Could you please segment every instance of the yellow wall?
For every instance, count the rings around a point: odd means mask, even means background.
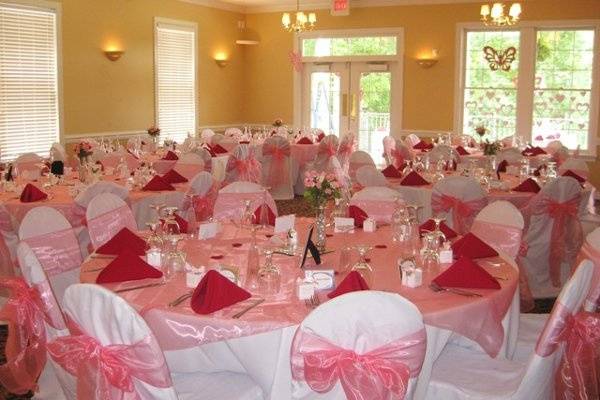
[[[86,133],[144,130],[154,122],[154,16],[194,22],[198,23],[198,125],[235,123],[243,120],[243,91],[244,69],[243,50],[234,45],[238,35],[237,22],[245,17],[241,14],[199,6],[175,0],[61,0],[62,8],[64,131],[66,137]],[[101,50],[107,43],[115,41],[121,44],[126,53],[117,63],[107,60]],[[212,58],[217,51],[226,51],[230,57],[230,64],[225,68],[218,67]]]

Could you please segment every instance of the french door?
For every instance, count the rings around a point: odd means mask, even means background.
[[[399,78],[397,72],[398,68],[395,62],[330,62],[326,63],[306,63],[303,71],[302,110],[302,125],[321,129],[327,134],[333,134],[342,137],[348,133],[353,133],[357,136],[359,149],[368,152],[377,164],[383,164],[383,138],[399,125],[401,109],[399,109],[400,99],[395,98],[399,92],[393,89]]]

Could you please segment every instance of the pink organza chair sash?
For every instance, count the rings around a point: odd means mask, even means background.
[[[296,334],[291,350],[292,376],[297,381],[305,381],[312,390],[319,393],[329,392],[339,381],[347,398],[351,400],[374,399],[380,400],[392,398],[403,399],[407,392],[410,378],[418,376],[424,359],[426,347],[426,335],[424,329],[394,341],[364,354],[358,354],[351,350],[342,348],[324,338],[300,328]]]
[[[487,204],[486,198],[481,198],[468,201],[464,201],[455,197],[434,191],[432,194],[431,206],[434,213],[452,212],[453,220],[453,228],[460,234],[464,234],[469,231],[470,223],[475,215]]]
[[[188,211],[191,207],[194,211],[196,221],[205,221],[212,217],[214,212],[215,204],[217,198],[218,192],[217,188],[213,185],[205,195],[188,195],[184,201],[182,207],[182,211]]]
[[[88,228],[91,241],[94,247],[97,248],[109,240],[124,227],[134,231],[137,230],[135,220],[129,208],[125,205],[95,217],[88,221]]]
[[[571,199],[561,203],[547,196],[542,198],[538,205],[532,212],[535,215],[546,215],[553,220],[551,235],[551,242],[549,248],[549,255],[550,277],[554,286],[560,287],[561,283],[561,264],[567,254],[566,243],[581,243],[583,235],[581,224],[578,217],[578,208],[581,201],[581,194],[578,194]]]
[[[330,157],[335,156],[337,152],[337,147],[336,143],[332,142],[321,142],[317,153],[317,157],[322,157],[326,159]]]
[[[30,288],[22,278],[2,278],[0,282],[0,287],[11,290],[11,295],[5,305],[0,312],[0,320],[7,321],[9,325],[9,334],[6,346],[6,364],[0,366],[0,381],[5,388],[14,394],[24,394],[37,387],[37,380],[46,363],[46,332],[44,322],[56,329],[65,329],[64,321],[47,281]]]
[[[523,247],[522,240],[522,229],[506,225],[475,220],[471,228],[471,232],[475,234],[480,238],[490,244],[496,247],[513,258],[517,258],[521,252]]]
[[[555,399],[570,399],[591,400],[600,398],[599,382],[600,378],[600,343],[600,314],[581,311],[570,320],[570,331],[567,335],[565,353],[557,372],[555,382]]]
[[[260,165],[256,159],[251,155],[244,159],[239,159],[232,155],[231,155],[227,163],[226,169],[228,177],[225,182],[230,183],[236,181],[246,181],[260,183],[261,178],[260,175]]]
[[[600,250],[593,247],[590,243],[586,241],[582,247],[581,252],[585,258],[590,259],[594,264],[594,270],[591,284],[588,296],[586,300],[592,304],[598,305],[600,302]]]
[[[104,346],[96,339],[86,334],[74,321],[66,319],[72,336],[61,337],[47,344],[48,352],[54,361],[69,373],[77,378],[77,398],[95,400],[142,400],[135,387],[133,378],[146,383],[157,388],[168,388],[172,386],[170,375],[160,349],[154,338],[149,335],[132,345],[114,344]]]
[[[82,262],[82,258],[79,244],[72,228],[71,228],[25,239],[24,242],[28,244],[41,264],[46,274],[50,277],[81,267]]]
[[[263,156],[269,156],[271,157],[269,169],[266,176],[265,184],[271,188],[276,188],[285,183],[289,180],[289,162],[288,162],[291,152],[289,143],[287,142],[282,146],[278,146],[277,143],[264,143],[262,150]]]

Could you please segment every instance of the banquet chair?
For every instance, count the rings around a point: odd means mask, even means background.
[[[388,135],[383,138],[384,158],[386,162],[386,165],[391,165],[393,161],[392,155],[392,151],[395,150],[396,146],[396,141],[392,136]]]
[[[173,169],[182,176],[189,180],[204,170],[205,161],[202,155],[194,153],[186,153],[181,155],[174,165]]]
[[[281,200],[288,200],[294,198],[293,178],[295,169],[290,154],[291,149],[289,141],[285,138],[278,136],[274,136],[266,139],[262,146],[262,157],[261,161],[262,167],[262,182],[268,187],[270,192],[274,199]]]
[[[449,176],[439,181],[433,185],[431,204],[433,215],[441,216],[446,218],[446,224],[455,230],[458,234],[464,234],[469,231],[473,220],[475,216],[487,203],[486,195],[480,184],[475,179],[459,176]]]
[[[376,166],[371,156],[367,152],[358,150],[351,154],[349,161],[349,165],[348,174],[353,183],[356,181],[356,174],[358,169],[363,166],[370,166],[375,168]]]
[[[212,157],[210,153],[207,149],[203,147],[198,146],[189,151],[189,153],[190,153],[198,155],[201,157],[204,163],[204,167],[203,171],[206,171],[211,172],[212,170]]]
[[[202,142],[204,143],[211,144],[212,142],[211,140],[212,138],[215,134],[213,130],[209,129],[202,129],[200,137]]]
[[[17,272],[16,250],[19,239],[15,228],[18,224],[13,215],[7,208],[5,204],[0,204],[0,276],[14,276]]]
[[[71,287],[65,295],[64,314],[71,335],[58,338],[48,344],[48,350],[53,360],[62,367],[67,369],[77,380],[78,389],[88,389],[78,394],[94,394],[99,388],[101,380],[92,375],[86,383],[80,381],[85,375],[86,369],[77,367],[68,359],[74,356],[79,357],[82,363],[94,362],[94,353],[112,354],[126,367],[121,370],[122,380],[132,379],[132,391],[128,391],[127,384],[123,385],[126,389],[119,389],[106,382],[117,399],[117,393],[135,393],[143,400],[228,399],[240,399],[245,400],[262,399],[262,390],[249,378],[241,374],[227,373],[204,374],[200,373],[178,374],[171,374],[165,361],[164,356],[152,332],[140,315],[121,297],[98,285],[78,284]],[[114,368],[107,364],[101,364],[98,369],[90,370],[98,374],[116,372]]]
[[[546,146],[546,152],[551,155],[554,155],[556,152],[565,147],[560,140],[551,140]]]
[[[123,200],[123,201],[128,202],[129,198],[129,190],[123,186],[117,184],[113,182],[103,181],[99,181],[89,186],[82,192],[77,195],[74,200],[76,204],[83,208],[83,209],[87,209],[90,202],[94,197],[102,193],[111,193],[117,196]]]
[[[319,143],[317,153],[313,161],[306,164],[300,172],[300,177],[297,181],[294,189],[296,194],[303,194],[305,189],[304,184],[304,179],[306,172],[311,171],[330,173],[334,174],[336,178],[344,190],[348,188],[350,183],[346,173],[337,157],[337,154],[339,146],[339,140],[337,136],[333,135],[326,135]]]
[[[422,140],[415,134],[410,134],[404,139],[404,143],[410,148],[412,148]]]
[[[17,248],[18,259],[23,278],[30,287],[35,287],[45,300],[43,313],[47,316],[44,320],[44,328],[47,342],[68,334],[61,308],[42,266],[31,247],[25,242],[20,242]],[[61,368],[54,364],[49,355],[43,370],[38,381],[39,391],[35,393],[34,399],[45,399],[52,400],[67,399],[76,400],[75,383],[72,377]]]
[[[257,183],[260,183],[262,177],[261,166],[255,156],[253,149],[248,144],[242,144],[236,146],[231,153],[227,162],[225,178],[222,185],[226,185],[238,181],[245,181]]]
[[[41,175],[41,169],[40,165],[43,161],[42,157],[34,153],[26,153],[19,156],[15,159],[13,163],[14,169],[13,175],[18,176],[24,179],[29,180],[33,180],[38,179]]]
[[[403,168],[403,164],[408,162],[414,160],[415,155],[414,151],[400,140],[396,140],[396,143],[390,154],[390,161],[396,168],[401,169]]]
[[[80,269],[83,260],[77,237],[70,223],[60,212],[53,208],[45,206],[32,208],[24,217],[19,228],[19,238],[21,243],[27,243],[31,251],[35,254],[48,278],[51,287],[60,305],[65,291],[72,284],[79,282]]]
[[[319,306],[304,319],[298,328],[293,339],[291,351],[292,386],[292,398],[305,400],[314,399],[411,399],[426,351],[426,335],[421,313],[414,304],[397,294],[369,290],[349,293],[335,298]],[[382,382],[382,377],[387,377],[396,384]],[[333,362],[336,358],[340,360],[356,360],[353,362]]]
[[[387,186],[387,180],[385,176],[378,170],[373,166],[368,165],[364,165],[357,169],[356,174],[356,181],[359,185],[363,187],[378,186]]]
[[[569,170],[586,179],[589,179],[589,167],[586,161],[582,159],[573,157],[566,159],[559,167],[557,172],[561,175],[565,173],[565,172]]]
[[[230,184],[219,190],[214,208],[214,218],[218,220],[229,219],[240,220],[242,216],[245,206],[246,199],[251,202],[250,209],[256,211],[261,205],[265,204],[269,207],[275,216],[277,216],[277,206],[270,193],[265,188],[258,184],[252,182],[242,181],[238,181]]]
[[[93,198],[89,203],[86,212],[86,216],[91,243],[94,249],[97,249],[109,240],[123,228],[127,228],[132,231],[137,231],[137,225],[132,212],[128,205],[121,199],[117,196],[111,193],[101,193]]]
[[[477,399],[544,400],[553,399],[555,373],[564,353],[564,336],[560,336],[561,331],[555,328],[581,309],[582,301],[589,289],[593,266],[591,262],[585,260],[562,289],[544,329],[540,335],[534,350],[527,358],[526,362],[513,361],[501,358],[491,359],[487,355],[459,348],[455,346],[447,346],[434,364],[426,398],[434,400]]]
[[[349,167],[349,162],[351,154],[355,152],[356,146],[356,138],[354,134],[349,133],[344,136],[340,142],[337,153],[337,158],[345,172]]]
[[[570,272],[570,268],[583,241],[583,235],[580,218],[585,208],[582,204],[582,188],[578,181],[570,177],[558,177],[544,186],[529,202],[522,211],[526,221],[524,240],[527,245],[527,253],[522,258],[522,263],[534,298],[545,298],[555,296],[560,289],[561,283],[565,282]]]
[[[349,205],[357,207],[364,211],[369,217],[374,219],[378,223],[390,223],[396,206],[396,201],[401,198],[401,194],[395,190],[385,186],[370,186],[372,187],[367,187],[355,193],[350,200]]]
[[[184,217],[188,222],[194,219],[197,221],[204,221],[208,219],[213,215],[216,198],[218,192],[216,183],[213,177],[209,172],[203,171],[196,175],[191,182],[181,209]]]

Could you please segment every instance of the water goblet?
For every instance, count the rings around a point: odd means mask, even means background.
[[[369,287],[371,287],[373,283],[373,270],[369,263],[367,262],[366,255],[373,247],[366,245],[356,245],[355,248],[358,253],[359,257],[358,262],[354,264],[351,270],[356,271],[361,275],[366,282]]]
[[[272,258],[274,250],[272,247],[267,245],[268,246],[263,247],[262,252],[265,258],[264,264],[258,269],[257,275],[258,287],[260,291],[266,295],[274,295],[279,292],[281,281],[281,271],[273,262]]]

